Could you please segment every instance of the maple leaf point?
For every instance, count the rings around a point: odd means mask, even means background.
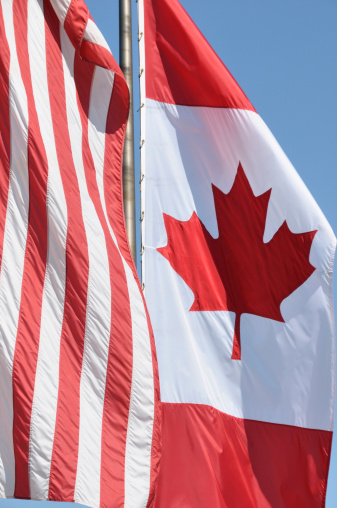
[[[240,319],[242,314],[246,313],[284,322],[280,309],[281,302],[306,281],[315,270],[308,260],[313,239],[317,231],[313,231],[296,234],[291,232],[285,220],[268,244],[263,241],[268,205],[272,189],[258,196],[254,195],[240,162],[234,184],[227,195],[212,184],[212,188],[219,234],[218,238],[213,238],[195,212],[188,221],[180,221],[163,213],[167,236],[167,245],[157,249],[169,262],[172,267],[192,290],[195,298],[189,311],[235,311],[235,321],[232,356],[233,360],[241,360]]]

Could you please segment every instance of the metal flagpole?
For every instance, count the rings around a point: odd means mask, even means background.
[[[133,89],[132,66],[132,44],[131,21],[131,0],[119,0],[119,26],[120,48],[120,66],[129,88],[130,94],[130,109],[124,148],[123,167],[123,186],[124,208],[127,232],[133,258],[136,265],[136,237],[135,214],[135,186],[134,163],[134,133],[133,110]]]

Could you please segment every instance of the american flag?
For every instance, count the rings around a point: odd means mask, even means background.
[[[144,507],[152,504],[159,457],[159,387],[152,331],[126,237],[122,204],[121,171],[122,152],[129,105],[129,95],[125,81],[104,39],[91,18],[83,0],[1,0],[0,11],[0,413],[0,496],[77,502],[97,507]]]

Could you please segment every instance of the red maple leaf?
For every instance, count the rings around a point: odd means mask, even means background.
[[[281,302],[306,281],[315,269],[309,262],[309,255],[313,239],[317,231],[313,231],[297,234],[292,233],[285,221],[268,243],[263,242],[267,210],[272,189],[259,196],[254,195],[240,162],[232,189],[227,195],[213,185],[214,201],[219,233],[219,238],[213,238],[195,213],[185,223],[165,214],[164,218],[168,241],[166,246],[157,249],[170,263],[172,267],[182,278],[194,293],[195,299],[189,311],[215,311],[228,310],[236,313],[232,355],[232,359],[241,359],[240,320],[242,314],[247,313],[279,321],[284,322],[280,309]]]

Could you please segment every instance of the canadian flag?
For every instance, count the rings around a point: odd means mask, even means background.
[[[234,508],[311,508],[324,506],[331,447],[334,412],[334,332],[332,304],[332,271],[336,240],[328,223],[299,176],[254,108],[177,0],[141,0],[140,7],[141,94],[144,107],[141,111],[142,143],[141,170],[145,293],[153,326],[158,357],[163,421],[163,454],[156,501],[157,508]]]

